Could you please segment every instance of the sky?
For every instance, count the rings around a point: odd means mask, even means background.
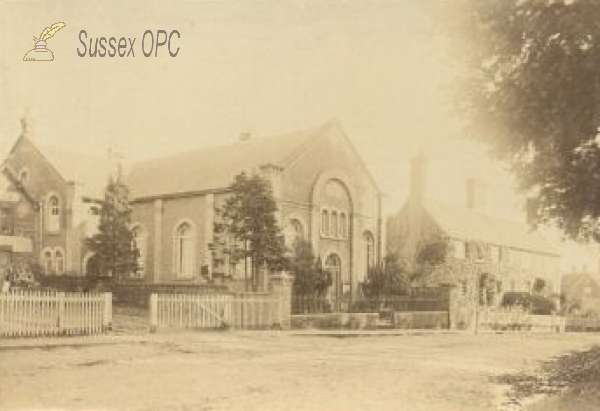
[[[515,193],[513,179],[501,167],[488,159],[483,148],[461,137],[461,121],[452,112],[450,89],[455,74],[450,53],[434,19],[418,0],[377,1],[361,0],[275,0],[153,1],[0,1],[0,155],[4,156],[19,135],[19,119],[26,113],[32,124],[33,138],[42,144],[62,146],[106,156],[109,150],[122,154],[128,162],[237,140],[243,131],[259,136],[313,128],[336,117],[384,192],[384,213],[397,211],[407,195],[409,159],[422,150],[429,159],[428,196],[434,199],[458,205],[465,205],[465,180],[474,175],[490,185],[486,206],[491,214],[523,220],[522,198]],[[135,58],[80,57],[80,30],[86,30],[88,40],[100,37],[135,38]],[[165,46],[158,51],[158,57],[143,57],[141,43],[145,30],[178,30],[180,38],[173,37],[173,48],[180,47],[177,57],[170,57]],[[50,63],[21,61],[44,28],[56,22],[66,22],[66,26],[47,42],[56,59]]]

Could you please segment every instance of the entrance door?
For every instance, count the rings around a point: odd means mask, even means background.
[[[330,274],[332,279],[332,284],[330,292],[330,296],[333,301],[333,310],[337,312],[341,311],[341,306],[343,291],[342,287],[341,268],[341,260],[337,254],[330,254],[326,260],[325,264],[326,268]]]

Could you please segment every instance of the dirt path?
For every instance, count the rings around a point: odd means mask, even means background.
[[[490,377],[510,371],[535,367],[539,361],[570,350],[586,348],[600,340],[598,336],[586,334],[547,335],[523,334],[485,335],[449,334],[339,338],[316,336],[295,336],[279,333],[195,333],[161,334],[113,344],[108,337],[96,345],[17,349],[0,349],[0,410],[51,408],[55,409],[190,410],[479,410],[498,409],[502,389],[491,382]]]

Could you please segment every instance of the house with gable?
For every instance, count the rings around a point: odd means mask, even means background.
[[[387,243],[388,251],[396,254],[411,267],[416,267],[419,250],[427,243],[440,238],[449,244],[447,260],[455,262],[464,272],[452,273],[452,278],[439,279],[460,287],[465,295],[471,291],[487,292],[484,299],[486,304],[498,304],[503,293],[508,291],[531,292],[543,287],[546,293],[558,293],[560,285],[560,254],[539,232],[533,230],[525,223],[504,220],[484,213],[479,207],[483,189],[481,181],[473,179],[467,181],[467,195],[466,208],[429,200],[426,195],[427,159],[421,155],[412,159],[411,166],[409,197],[401,209],[387,221]]]
[[[253,137],[246,134],[233,144],[211,147],[132,164],[128,177],[133,211],[133,225],[140,254],[143,280],[148,283],[171,283],[186,284],[201,283],[212,277],[230,277],[233,283],[243,284],[245,276],[244,264],[232,264],[227,255],[222,255],[214,249],[215,236],[214,225],[218,218],[218,210],[229,195],[229,187],[236,175],[243,171],[259,173],[270,181],[278,209],[278,217],[289,247],[297,237],[308,240],[333,276],[333,298],[356,292],[358,283],[364,280],[368,267],[376,264],[379,259],[382,241],[381,194],[378,186],[337,121],[331,121],[317,128],[269,137]],[[263,277],[260,282],[263,287],[265,282]]]
[[[116,171],[116,165],[114,161],[79,152],[72,152],[56,147],[42,145],[34,140],[26,119],[22,119],[20,135],[9,152],[0,169],[6,185],[1,196],[4,243],[11,242],[13,247],[5,247],[4,260],[14,264],[18,261],[39,264],[47,275],[71,273],[85,275],[92,255],[85,245],[85,239],[97,232],[99,205],[103,198],[108,176]]]

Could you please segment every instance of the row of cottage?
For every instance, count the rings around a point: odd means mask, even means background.
[[[393,252],[409,263],[413,262],[419,246],[436,235],[450,240],[453,259],[485,259],[496,267],[499,290],[530,290],[537,277],[551,284],[558,284],[559,254],[525,224],[502,221],[478,212],[476,183],[469,186],[469,204],[462,208],[429,201],[426,195],[427,164],[422,156],[412,160],[409,198],[400,211],[383,222],[380,189],[337,121],[331,121],[315,129],[262,138],[245,135],[233,144],[195,150],[133,164],[127,174],[132,212],[133,229],[140,254],[138,278],[145,283],[198,284],[219,277],[230,277],[233,283],[244,281],[243,267],[229,263],[227,256],[214,252],[214,224],[217,210],[228,196],[228,186],[240,171],[258,172],[270,181],[278,207],[278,217],[289,245],[298,237],[308,240],[333,277],[333,294],[356,293],[370,266],[377,264],[387,252]],[[94,270],[93,256],[83,241],[97,230],[99,210],[107,177],[116,170],[113,161],[38,144],[30,134],[26,120],[22,120],[21,133],[1,166],[4,186],[0,194],[0,272],[8,263],[23,270],[31,261],[38,262],[49,276],[67,273],[89,273]]]

